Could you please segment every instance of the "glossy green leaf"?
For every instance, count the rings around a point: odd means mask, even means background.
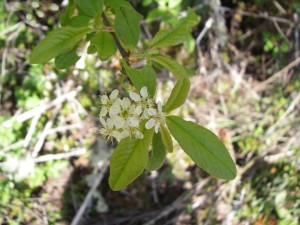
[[[188,77],[189,74],[188,73],[185,67],[181,65],[176,61],[167,56],[155,54],[156,55],[150,55],[150,60],[151,60],[161,65],[172,73],[175,77],[179,79],[183,77]]]
[[[166,103],[163,107],[163,110],[167,112],[169,112],[181,106],[185,101],[188,95],[190,88],[190,83],[189,78],[180,78],[182,79],[178,79]]]
[[[163,125],[161,125],[160,128],[161,135],[162,141],[164,145],[166,150],[168,151],[166,152],[172,153],[173,151],[173,144],[171,136],[169,130]]]
[[[75,0],[75,3],[80,11],[81,11],[86,15],[91,16],[89,17],[94,17],[97,13],[100,14],[102,13],[103,7],[103,0]]]
[[[123,63],[123,65],[127,74],[129,77],[134,86],[139,90],[141,90],[142,87],[146,86],[148,89],[149,94],[153,97],[155,95],[156,87],[156,77],[155,72],[150,64],[147,64],[143,67],[139,69],[134,69],[130,67],[125,63]]]
[[[181,118],[177,116],[167,116],[167,125],[172,135],[177,141],[181,147],[190,157],[198,166],[202,168],[213,176],[224,179],[229,180],[234,179],[236,175],[236,167],[228,151],[222,142],[218,138],[216,135],[209,130],[201,126],[189,121],[186,121]]]
[[[152,149],[151,153],[152,153],[148,160],[146,167],[147,170],[151,171],[158,170],[164,163],[166,157],[166,153],[165,149],[160,133],[156,134],[157,133],[154,133],[152,143]]]
[[[98,32],[97,32],[95,36],[90,40],[91,46],[93,45],[96,46],[97,51],[98,55],[101,60],[105,60],[109,59],[112,55],[114,55],[117,50],[117,48],[112,36],[108,32],[102,31]]]
[[[30,57],[30,63],[34,64],[45,63],[49,61],[49,60],[58,56],[66,53],[72,50],[77,43],[89,32],[91,31],[91,28],[85,27],[73,28],[75,27],[62,27],[57,29],[50,32],[33,50]]]
[[[115,24],[116,34],[122,45],[125,49],[128,49],[135,48],[139,40],[140,34],[140,25],[139,23],[142,18],[142,17],[139,13],[135,11],[133,7],[129,5],[122,5],[116,10],[115,19]]]
[[[189,8],[187,16],[179,20],[176,26],[173,28],[166,30],[160,30],[149,43],[149,48],[159,48],[173,45],[177,45],[183,42],[188,38],[190,34],[189,33],[192,27],[198,24],[200,19],[191,8],[190,10]]]
[[[69,52],[59,56],[55,58],[55,66],[60,69],[64,69],[74,65],[80,58],[76,53],[77,48],[75,47]]]
[[[109,184],[112,190],[117,191],[123,189],[135,180],[142,173],[146,166],[148,161],[148,149],[152,139],[153,133],[153,129],[147,130],[145,128],[143,133],[144,137],[143,139],[129,138],[124,139],[120,141],[118,145],[114,151],[111,158],[110,169]]]

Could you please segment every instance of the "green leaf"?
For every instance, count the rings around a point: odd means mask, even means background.
[[[40,64],[48,62],[49,60],[58,56],[66,53],[72,50],[75,45],[89,32],[91,31],[91,28],[85,27],[73,28],[75,27],[62,27],[57,29],[50,32],[33,50],[30,57],[30,63],[35,64]]]
[[[79,9],[81,11],[86,15],[91,16],[89,17],[94,17],[97,13],[101,14],[103,9],[103,0],[75,0],[75,3]]]
[[[164,106],[163,105],[163,110],[167,112],[169,112],[181,106],[185,101],[188,95],[190,88],[190,83],[189,78],[182,78],[177,81],[172,91],[168,100]]]
[[[195,41],[194,37],[190,34],[189,35],[188,40],[187,38],[184,42],[184,46],[185,48],[190,54],[194,52],[196,44]]]
[[[148,158],[148,149],[152,139],[153,133],[153,129],[147,130],[145,128],[143,133],[144,137],[143,139],[127,138],[120,141],[117,147],[114,151],[111,158],[110,169],[109,184],[112,190],[116,191],[120,190],[128,185],[134,181],[143,171],[147,164]]]
[[[190,157],[197,165],[212,175],[223,179],[230,180],[235,178],[236,174],[236,167],[228,151],[222,142],[218,138],[214,133],[203,127],[192,122],[186,121],[181,118],[177,116],[168,116],[166,122],[167,120],[167,125],[172,135],[177,141],[181,147]]]
[[[139,90],[141,90],[142,87],[146,86],[148,89],[149,94],[153,97],[155,95],[156,87],[156,76],[154,71],[151,65],[149,64],[147,64],[143,67],[139,69],[134,69],[130,67],[125,63],[123,63],[123,67],[124,67],[126,72],[134,86]]]
[[[70,19],[74,13],[74,12],[76,8],[76,7],[73,2],[74,1],[69,1],[69,3],[66,7],[65,11],[60,16],[59,21],[61,25],[61,26],[65,26],[69,25],[69,23]]]
[[[107,1],[104,3],[108,4],[115,12],[120,6],[124,5],[131,6],[127,1],[123,0],[106,0]]]
[[[109,59],[112,55],[114,55],[117,50],[117,48],[112,36],[108,32],[102,31],[101,31],[97,33],[96,34],[91,40],[91,46],[96,46],[98,55],[101,60],[105,60]]]
[[[128,49],[135,48],[139,40],[140,32],[140,26],[139,22],[142,18],[142,17],[139,13],[135,11],[133,7],[129,5],[122,5],[116,10],[115,19],[115,24],[116,34],[122,45],[125,49]]]
[[[174,60],[169,57],[162,55],[154,54],[156,55],[150,55],[150,60],[151,60],[161,65],[168,70],[178,79],[182,78],[183,77],[188,77],[189,74],[188,73],[186,68],[178,63],[178,62]]]
[[[165,149],[168,151],[166,152],[172,153],[173,151],[173,144],[171,136],[169,131],[164,125],[160,125],[160,129],[163,145],[164,143]]]
[[[87,50],[88,55],[89,54],[93,54],[97,52],[97,47],[94,45],[92,45],[90,44]]]
[[[188,12],[187,16],[179,20],[176,26],[173,28],[167,30],[163,30],[159,31],[149,43],[149,48],[159,48],[173,45],[177,45],[183,42],[187,39],[188,39],[190,34],[189,33],[192,27],[199,23],[200,18],[195,13],[192,9],[189,9]]]
[[[75,64],[80,58],[76,53],[77,47],[75,47],[69,52],[59,56],[55,58],[55,66],[60,69],[64,69],[69,67]]]
[[[164,163],[166,157],[166,153],[165,149],[160,133],[156,134],[157,133],[154,133],[152,143],[152,153],[151,157],[149,157],[146,167],[147,170],[151,171],[158,170]]]
[[[83,27],[88,25],[90,20],[90,18],[85,16],[79,15],[80,16],[75,16],[71,18],[70,19],[68,23],[69,26],[74,27]]]

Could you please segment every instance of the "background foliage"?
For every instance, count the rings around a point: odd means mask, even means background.
[[[300,83],[299,78],[299,28],[300,6],[297,1],[221,1],[202,1],[148,0],[131,2],[144,19],[141,25],[142,33],[141,39],[150,38],[161,28],[171,28],[190,6],[203,18],[183,45],[162,49],[163,53],[197,71],[196,75],[191,76],[191,92],[185,105],[175,110],[179,114],[209,128],[222,139],[231,152],[238,165],[238,177],[232,182],[224,182],[210,177],[202,170],[194,166],[191,160],[179,150],[169,155],[166,164],[157,172],[145,173],[133,184],[121,192],[112,192],[108,187],[107,169],[105,163],[114,144],[105,142],[97,135],[99,107],[99,95],[118,88],[124,78],[119,74],[118,52],[108,62],[101,62],[93,56],[83,55],[74,68],[62,70],[55,67],[53,62],[42,65],[30,65],[28,60],[32,49],[47,32],[58,26],[59,12],[66,12],[64,5],[58,1],[1,1],[0,7],[1,82],[0,87],[1,100],[0,117],[0,212],[1,224],[69,224],[74,218],[99,172],[105,175],[86,210],[84,224],[216,224],[278,224],[282,225],[299,224],[300,211],[299,122]],[[158,66],[157,71],[160,75],[158,95],[163,99],[167,96],[175,81]],[[210,28],[206,22],[211,18],[215,21]],[[33,159],[27,155],[36,155]]]

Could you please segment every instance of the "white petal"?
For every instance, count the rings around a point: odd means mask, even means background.
[[[129,126],[134,127],[138,127],[139,125],[139,120],[137,118],[131,117],[129,119]]]
[[[100,112],[100,116],[106,116],[108,112],[107,107],[102,107]]]
[[[144,86],[140,91],[141,96],[145,99],[146,98],[148,97],[148,90],[146,86]]]
[[[155,124],[155,133],[158,133],[159,129],[159,124]]]
[[[101,103],[105,105],[106,103],[107,105],[108,97],[107,95],[103,95],[102,97],[101,95]]]
[[[109,98],[112,100],[115,100],[117,97],[119,93],[120,92],[116,89],[110,94]]]
[[[148,109],[144,109],[144,111],[141,116],[141,119],[149,119]]]
[[[113,104],[116,105],[120,105],[122,101],[120,98],[118,98],[114,100]]]
[[[158,101],[157,104],[158,108],[158,112],[161,113],[162,111],[162,105],[160,101]]]
[[[121,110],[121,108],[117,105],[112,105],[110,109],[109,108],[109,112],[110,116],[117,115]]]
[[[119,141],[123,138],[122,137],[121,133],[117,131],[113,131],[111,135],[112,136],[118,141],[116,142],[121,142]]]
[[[105,128],[101,128],[99,132],[100,132],[100,134],[104,135],[106,133],[106,129]]]
[[[151,107],[148,111],[149,116],[155,116],[157,113],[158,112],[154,109],[152,108]]]
[[[106,120],[105,122],[104,118],[100,117],[100,121],[103,126],[105,127],[106,125]]]
[[[124,110],[125,109],[129,108],[131,103],[129,99],[125,97],[125,99],[124,97],[121,102],[121,106]]]
[[[143,135],[138,129],[135,133],[135,137],[139,139],[143,139],[144,136]]]
[[[120,129],[124,126],[125,122],[121,117],[117,116],[118,117],[115,117],[112,119],[115,127],[118,129]]]
[[[151,119],[145,124],[145,128],[147,129],[151,129],[155,124],[155,120],[153,118]]]
[[[130,136],[129,130],[126,129],[121,132],[122,139]]]
[[[114,124],[113,120],[110,118],[109,117],[106,121],[107,127],[108,129],[112,129]]]
[[[133,112],[137,115],[140,115],[142,112],[142,108],[139,104],[139,106],[135,107],[135,111]]]
[[[140,95],[134,92],[130,92],[129,95],[132,100],[136,102],[140,101],[141,100]]]

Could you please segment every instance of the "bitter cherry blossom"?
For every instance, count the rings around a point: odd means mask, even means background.
[[[118,142],[127,137],[134,138],[142,139],[143,135],[140,128],[141,121],[146,121],[145,128],[147,129],[151,129],[154,127],[155,132],[158,133],[159,128],[161,124],[165,124],[165,114],[162,110],[161,101],[154,105],[154,100],[149,97],[147,86],[140,89],[140,93],[130,92],[129,95],[130,99],[126,97],[122,98],[118,98],[119,90],[114,90],[109,96],[105,95],[101,96],[101,101],[100,122],[102,126],[100,132],[106,139],[115,138]]]

